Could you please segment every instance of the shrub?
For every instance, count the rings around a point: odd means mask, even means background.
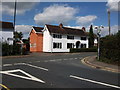
[[[120,59],[120,31],[115,35],[108,36],[101,38],[100,49],[100,57],[102,58],[106,58],[113,61],[119,61]]]
[[[7,42],[3,42],[2,45],[2,56],[15,55],[20,55],[21,53],[21,45],[17,44],[14,44],[14,47],[13,45],[9,45]],[[27,50],[23,48],[22,50],[22,54],[26,55],[27,54],[29,53],[25,51]]]
[[[71,48],[70,51],[71,53],[76,52],[97,52],[97,48]]]

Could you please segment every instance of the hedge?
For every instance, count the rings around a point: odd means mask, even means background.
[[[70,51],[71,53],[76,52],[97,52],[97,48],[71,48]]]
[[[100,47],[100,57],[102,58],[106,58],[113,61],[119,61],[120,59],[120,31],[115,35],[107,36],[103,38],[101,38]]]
[[[15,44],[14,46],[12,45],[7,44],[9,43],[3,42],[2,45],[2,56],[16,55],[20,55],[21,53],[21,45]],[[23,47],[22,52],[23,55],[29,54],[28,53]]]

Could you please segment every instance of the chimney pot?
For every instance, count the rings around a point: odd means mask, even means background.
[[[85,33],[86,30],[85,27],[82,27],[82,29]]]
[[[63,28],[63,24],[61,22],[59,25],[60,28]]]

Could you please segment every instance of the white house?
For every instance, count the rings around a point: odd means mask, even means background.
[[[52,25],[48,25],[46,24],[43,30],[43,52],[69,52],[70,50],[70,48],[88,48],[88,35],[84,30],[80,29],[71,28],[65,27],[61,24],[58,26]]]
[[[9,22],[6,22],[0,21],[0,42],[7,42],[9,44],[13,44],[13,29],[14,31],[13,23]]]

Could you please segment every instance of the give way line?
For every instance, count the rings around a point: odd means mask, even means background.
[[[115,88],[120,89],[120,87],[118,86],[113,85],[105,83],[92,80],[84,78],[78,77],[79,76],[70,75],[71,78],[73,78],[85,81],[94,83],[102,85],[111,87]]]

